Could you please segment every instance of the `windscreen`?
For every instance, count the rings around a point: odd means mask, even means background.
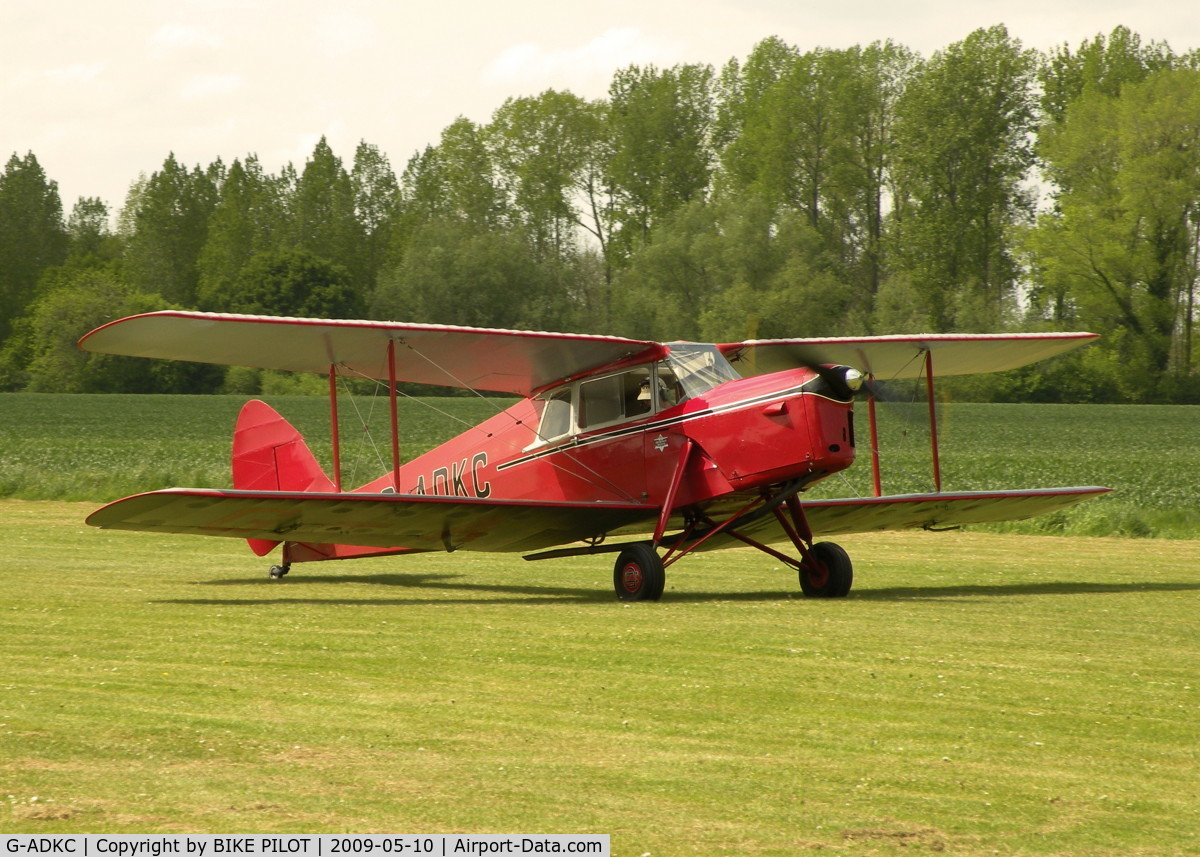
[[[724,356],[715,346],[695,343],[671,343],[667,362],[673,370],[687,398],[698,396],[727,381],[739,379],[741,377]]]

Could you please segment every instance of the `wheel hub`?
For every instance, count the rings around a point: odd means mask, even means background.
[[[626,592],[633,594],[637,592],[642,585],[643,579],[643,573],[641,568],[636,562],[629,562],[622,568],[622,585]]]

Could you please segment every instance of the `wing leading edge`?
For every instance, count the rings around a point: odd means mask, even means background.
[[[816,364],[845,364],[884,380],[922,377],[925,372],[923,356],[930,353],[935,373],[939,376],[993,373],[1016,368],[1058,355],[1091,342],[1098,334],[1083,332],[1055,333],[897,335],[872,337],[774,340],[756,340],[718,345],[743,376],[751,376]]]
[[[804,514],[815,537],[891,530],[925,529],[930,530],[953,529],[966,525],[1021,520],[1057,511],[1109,492],[1107,487],[1086,486],[1037,489],[953,492],[810,500],[803,500]],[[773,516],[763,516],[736,528],[740,533],[772,541],[784,536]],[[732,546],[730,540],[714,540],[701,546],[702,550]]]
[[[656,507],[640,504],[543,502],[381,494],[348,494],[190,489],[170,489],[126,497],[90,514],[87,523],[98,528],[386,548],[402,547],[412,551],[474,550],[500,552],[538,551],[617,532],[629,535],[646,532],[659,515]],[[1088,487],[918,494],[805,501],[804,508],[813,533],[824,536],[847,533],[907,529],[935,529],[1022,519],[1056,511],[1109,491],[1108,487]],[[737,530],[748,535],[779,527],[770,515]],[[717,538],[705,548],[728,547],[739,543]]]
[[[206,490],[176,488],[130,496],[94,511],[86,523],[100,528],[283,541],[336,544],[429,551],[468,550],[503,552],[537,550],[604,535],[614,529],[657,518],[657,509],[649,505],[595,502],[589,503],[483,500],[471,498],[376,494]]]
[[[952,528],[964,525],[1020,520],[1057,511],[1110,491],[1105,487],[1088,486],[1041,489],[931,493],[862,498],[849,498],[808,501],[803,505],[814,533],[825,535],[883,530]]]

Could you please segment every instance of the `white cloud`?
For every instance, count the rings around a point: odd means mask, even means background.
[[[313,31],[325,56],[330,59],[341,59],[362,53],[373,48],[377,35],[377,27],[372,20],[361,15],[343,11],[324,13],[315,20]]]
[[[50,69],[43,72],[45,78],[55,84],[81,84],[95,81],[107,68],[107,62],[94,62],[92,63],[78,63],[55,69]]]
[[[232,94],[242,89],[246,82],[240,75],[232,74],[203,74],[188,78],[179,88],[179,96],[186,100],[197,100]]]
[[[183,51],[198,49],[218,49],[223,47],[223,41],[210,31],[187,25],[176,23],[170,23],[159,27],[150,38],[149,43],[151,56],[162,59]]]
[[[537,44],[525,43],[513,46],[504,51],[484,69],[483,80],[486,85],[503,88],[514,87],[523,89],[553,85],[559,88],[586,90],[599,79],[607,84],[614,71],[632,64],[668,66],[678,62],[683,49],[677,43],[653,40],[636,28],[609,29],[582,46],[559,50],[547,50]]]

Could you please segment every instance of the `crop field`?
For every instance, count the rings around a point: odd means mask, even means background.
[[[960,403],[940,407],[939,424],[943,486],[948,490],[1099,485],[1113,488],[1115,493],[1052,516],[990,529],[1030,533],[1196,538],[1200,530],[1200,406],[1037,405]],[[0,394],[0,497],[105,501],[136,492],[174,486],[229,487],[229,444],[242,397],[204,396],[116,396]],[[933,490],[925,404],[880,406],[883,484],[887,494]],[[401,399],[400,408],[404,457],[411,458],[504,407],[503,401],[474,398]],[[359,398],[341,403],[341,428],[345,484],[362,484],[389,467],[387,407],[384,400]],[[324,397],[291,396],[267,399],[305,434],[319,460],[329,462],[331,434]],[[865,409],[857,414],[859,460],[851,470],[815,487],[816,496],[846,496],[870,494],[870,468]]]

